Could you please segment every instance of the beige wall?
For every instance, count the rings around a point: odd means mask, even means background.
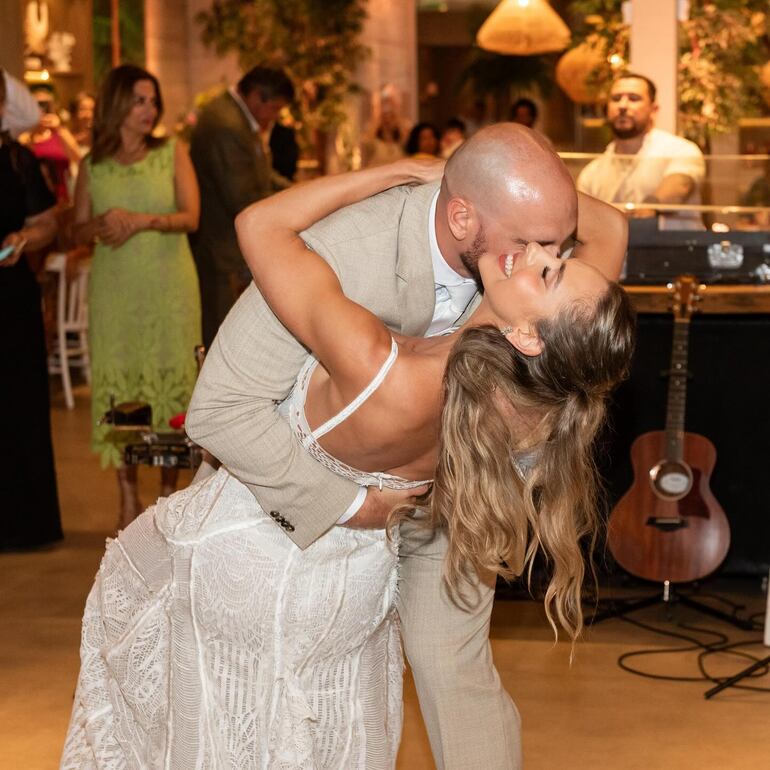
[[[368,8],[369,16],[362,35],[362,42],[371,48],[371,57],[361,64],[356,74],[356,80],[364,91],[376,95],[383,86],[393,83],[402,95],[402,115],[412,123],[417,117],[417,20],[415,0],[403,0],[396,2],[389,0],[369,0]]]
[[[159,78],[163,89],[165,108],[164,124],[168,130],[172,130],[177,121],[192,107],[196,94],[218,85],[228,85],[238,80],[239,70],[235,55],[219,58],[212,50],[204,46],[200,38],[200,25],[194,21],[197,13],[210,7],[210,0],[145,0],[147,68]]]
[[[24,46],[22,12],[22,0],[0,0],[0,66],[18,78],[23,75],[23,52]]]
[[[187,0],[145,0],[145,44],[147,69],[158,77],[162,87],[165,111],[163,122],[170,131],[174,125],[189,107],[188,48],[186,29]]]
[[[192,96],[215,86],[224,84],[228,85],[233,84],[240,78],[241,73],[235,54],[230,54],[222,59],[216,55],[212,49],[206,47],[201,41],[201,26],[195,21],[195,17],[200,11],[207,10],[212,6],[211,0],[187,0],[186,29],[187,27],[189,82]]]

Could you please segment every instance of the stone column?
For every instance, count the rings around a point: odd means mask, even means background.
[[[11,74],[18,78],[23,77],[23,59],[24,47],[23,24],[23,0],[0,0],[0,66],[7,70]]]
[[[387,86],[399,96],[401,118],[407,127],[417,121],[418,86],[417,71],[417,19],[416,0],[402,0],[395,2],[388,0],[369,0],[367,7],[368,17],[362,31],[361,42],[370,48],[371,54],[358,68],[353,79],[361,91],[349,99],[347,104],[348,124],[338,133],[337,144],[360,146],[361,138],[378,119],[382,89]],[[327,171],[332,172],[346,169],[348,162],[335,157],[335,148],[330,146],[327,152]],[[356,168],[360,163],[360,150],[353,152],[352,167]],[[344,149],[338,146],[337,151]]]
[[[677,128],[678,96],[677,85],[678,44],[677,37],[677,0],[633,0],[630,43],[630,69],[648,77],[656,84],[659,109],[656,119],[656,127],[676,134]]]
[[[161,85],[164,102],[164,115],[162,121],[168,132],[172,133],[177,123],[190,106],[191,99],[188,58],[189,50],[187,35],[187,0],[145,0],[145,45],[147,69],[157,77]]]

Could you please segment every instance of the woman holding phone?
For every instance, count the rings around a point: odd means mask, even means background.
[[[47,359],[39,286],[24,254],[47,246],[56,235],[55,199],[46,184],[35,156],[5,133],[0,133],[0,326],[2,337],[2,358],[8,363],[0,380],[0,402],[3,406],[2,429],[0,433],[0,494],[2,517],[0,528],[0,550],[26,549],[59,540],[62,536],[50,428]],[[4,114],[6,98],[4,78],[0,75],[0,125]]]

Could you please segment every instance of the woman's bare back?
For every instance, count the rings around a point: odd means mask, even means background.
[[[451,338],[424,340],[394,335],[398,348],[397,357],[384,379],[368,399],[346,419],[323,436],[319,442],[326,452],[350,466],[366,471],[381,471],[410,480],[431,479],[437,462],[441,407],[441,384],[447,356],[452,344]],[[310,428],[316,429],[351,403],[376,376],[388,356],[383,350],[377,361],[360,365],[360,376],[353,382],[339,383],[334,381],[321,363],[316,367],[308,385],[305,412]]]

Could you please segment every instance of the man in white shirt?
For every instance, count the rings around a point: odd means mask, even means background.
[[[696,144],[683,138],[654,127],[654,119],[658,109],[655,84],[643,75],[628,73],[616,79],[611,88],[607,109],[607,117],[615,138],[600,157],[588,164],[578,176],[577,189],[607,202],[683,204],[700,204],[700,186],[705,174],[705,165],[702,153]],[[695,212],[679,212],[662,216],[660,222],[661,229],[702,229],[703,225],[699,214]]]

